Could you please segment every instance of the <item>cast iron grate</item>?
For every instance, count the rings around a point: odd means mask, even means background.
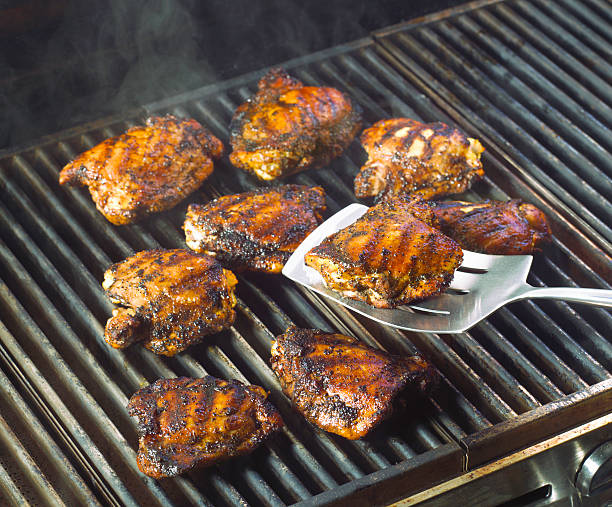
[[[436,99],[457,112],[462,118],[461,123],[475,129],[498,145],[517,162],[517,170],[557,201],[559,210],[582,228],[609,254],[612,250],[612,138],[610,128],[612,117],[612,72],[609,21],[612,17],[612,6],[603,0],[519,0],[499,2],[437,21],[403,25],[374,34],[376,39],[400,65]]]
[[[119,352],[103,343],[103,326],[112,309],[99,284],[107,266],[142,248],[185,246],[181,228],[187,203],[252,188],[256,183],[224,160],[198,194],[177,208],[133,226],[113,227],[96,211],[86,189],[61,188],[57,183],[58,170],[77,154],[152,114],[169,112],[198,119],[227,143],[229,120],[235,107],[254,91],[259,72],[156,104],[120,119],[83,127],[54,137],[0,159],[0,341],[3,397],[9,399],[17,389],[29,409],[16,400],[10,410],[11,424],[24,424],[23,436],[2,426],[0,437],[28,450],[27,487],[37,490],[30,495],[12,478],[0,490],[9,499],[18,494],[39,501],[41,479],[53,480],[58,496],[66,487],[70,498],[94,498],[104,503],[147,504],[287,505],[299,502],[322,503],[346,501],[366,486],[373,486],[380,499],[394,499],[461,473],[462,447],[479,449],[474,464],[505,452],[490,432],[511,436],[517,447],[596,415],[597,406],[612,393],[612,345],[606,331],[612,328],[611,313],[601,309],[555,302],[522,302],[506,307],[468,333],[442,337],[423,334],[404,334],[360,319],[279,277],[248,275],[240,276],[238,318],[233,328],[175,358],[161,358],[137,346]],[[440,389],[409,418],[394,417],[363,441],[350,442],[312,428],[293,412],[267,364],[271,339],[290,324],[342,331],[394,352],[419,351],[431,359],[444,376]],[[155,482],[139,473],[135,464],[136,433],[124,408],[130,395],[139,387],[158,378],[182,375],[201,376],[207,373],[264,385],[287,421],[287,428],[251,455],[174,479]],[[347,91],[363,106],[367,124],[391,115],[453,123],[453,119],[403,76],[403,68],[385,60],[388,53],[368,39],[288,63],[289,71],[308,84],[328,84]],[[544,198],[535,193],[492,152],[485,155],[486,180],[469,192],[470,199],[521,197],[542,207],[550,216],[556,235],[555,244],[535,260],[531,284],[609,287],[610,259]],[[304,172],[290,181],[325,186],[330,214],[354,200],[351,180],[365,157],[355,142],[346,154],[325,170]],[[16,477],[17,463],[0,461],[1,476]],[[53,440],[58,447],[40,449],[41,441]],[[538,427],[528,436],[522,430],[530,425]],[[36,465],[45,467],[42,475],[36,473]],[[33,419],[26,410],[37,410]]]

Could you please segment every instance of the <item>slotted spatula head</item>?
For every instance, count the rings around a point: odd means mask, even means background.
[[[360,204],[351,204],[328,219],[312,232],[296,250],[284,266],[282,273],[292,280],[340,304],[381,323],[405,330],[438,333],[455,333],[465,331],[508,302],[518,298],[526,285],[525,281],[532,263],[532,256],[507,256],[487,255],[464,251],[464,259],[449,288],[444,294],[413,304],[392,309],[375,308],[363,302],[346,298],[326,287],[323,279],[318,272],[304,263],[304,255],[320,243],[328,236],[350,225],[363,215],[370,208]]]

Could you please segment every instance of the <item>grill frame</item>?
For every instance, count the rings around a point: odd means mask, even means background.
[[[75,145],[90,146],[151,114],[168,110],[190,116],[192,112],[226,142],[227,117],[239,99],[248,96],[263,70],[48,137],[34,143],[0,153],[0,223],[14,243],[0,242],[0,264],[11,269],[9,285],[26,284],[16,296],[7,284],[0,284],[0,317],[21,334],[0,332],[1,351],[16,364],[8,378],[41,399],[43,427],[59,441],[63,431],[66,440],[60,447],[93,495],[110,503],[137,504],[147,497],[158,503],[238,503],[245,498],[235,479],[244,480],[255,504],[302,497],[303,503],[324,504],[364,500],[374,494],[384,503],[431,486],[499,456],[601,415],[612,399],[612,378],[594,382],[602,374],[584,353],[576,362],[580,372],[548,355],[552,344],[536,336],[511,309],[500,310],[501,317],[483,324],[476,334],[466,333],[448,338],[384,329],[283,280],[253,275],[241,278],[238,294],[254,308],[240,301],[236,328],[212,340],[212,344],[170,360],[158,358],[136,346],[125,352],[109,350],[101,339],[101,326],[111,309],[98,284],[104,267],[130,253],[134,247],[172,246],[182,242],[176,221],[187,204],[135,227],[115,228],[99,216],[85,189],[59,189],[53,186],[60,160],[69,159]],[[356,336],[369,343],[397,352],[424,351],[444,373],[442,390],[428,405],[429,411],[416,420],[414,432],[424,442],[437,440],[430,449],[407,457],[400,462],[360,476],[355,468],[369,469],[384,461],[384,455],[369,441],[346,445],[329,436],[317,437],[315,458],[305,444],[309,429],[295,414],[287,417],[292,434],[265,444],[256,459],[271,466],[264,477],[243,458],[234,463],[246,471],[233,473],[232,464],[161,483],[134,474],[134,431],[123,421],[104,429],[107,439],[120,438],[122,455],[111,460],[100,451],[102,438],[90,435],[95,418],[112,421],[106,413],[120,401],[126,404],[128,387],[154,380],[156,374],[188,373],[202,375],[212,370],[244,379],[260,376],[285,417],[290,410],[262,358],[271,337],[289,323],[290,314],[298,325],[301,320]],[[337,85],[367,103],[366,114],[371,120],[386,111],[427,111],[443,121],[453,121],[472,134],[472,126],[456,110],[424,87],[415,87],[405,67],[389,56],[389,51],[375,36],[286,63],[285,67],[308,83]],[[529,187],[532,180],[503,148],[485,138],[488,150],[485,163],[488,179],[483,188],[493,195],[523,197],[545,210],[551,216],[558,250],[539,263],[553,273],[564,255],[580,264],[568,278],[605,287],[611,267],[593,232],[567,217],[564,208],[544,190],[538,194]],[[332,171],[303,173],[291,181],[316,184],[326,174],[333,189],[331,210],[353,197],[346,187],[346,175],[356,170],[354,145],[342,162],[332,163]],[[522,311],[536,316],[558,311],[582,330],[598,326],[599,311],[578,312],[564,303],[543,304],[520,303]],[[223,192],[253,186],[253,181],[224,163],[220,167],[231,175],[231,182],[214,176],[211,184]],[[605,347],[596,336],[584,346],[569,335],[567,355]],[[431,22],[452,17],[496,2],[479,2],[427,18]],[[107,394],[83,377],[88,371],[97,374],[112,391]],[[497,330],[501,326],[522,331],[522,342],[514,342]],[[270,482],[289,479],[284,491],[270,491]],[[124,364],[125,377],[115,384],[110,376]],[[70,413],[77,404],[88,405],[88,415]],[[424,94],[413,104],[406,98],[411,89]],[[252,362],[235,362],[241,354],[252,354]],[[63,398],[69,383],[77,386],[77,392]],[[489,364],[501,365],[499,373],[484,371]],[[279,291],[278,302],[270,298],[271,284]],[[316,461],[325,461],[325,469],[316,476]],[[520,396],[503,391],[505,384],[520,391]],[[77,345],[82,332],[87,345],[82,352]],[[64,384],[43,374],[54,370]],[[35,257],[44,264],[41,271],[32,264]],[[339,485],[338,475],[355,478]],[[38,217],[36,204],[49,212]],[[93,293],[95,297],[87,302],[80,296]],[[51,329],[41,330],[41,322],[51,323]],[[567,329],[552,322],[552,331]],[[310,475],[299,477],[294,471],[307,471]],[[212,113],[205,104],[216,100]],[[57,306],[71,317],[65,321]],[[318,486],[319,494],[304,496]],[[30,189],[36,201],[32,202],[25,190]],[[20,209],[24,214],[16,216],[11,210]],[[32,231],[42,234],[33,242]],[[525,377],[534,385],[522,386]],[[378,88],[374,99],[367,94]]]

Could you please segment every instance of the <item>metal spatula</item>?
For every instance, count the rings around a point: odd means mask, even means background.
[[[304,260],[305,254],[320,243],[326,237],[352,224],[368,210],[367,205],[351,204],[328,219],[309,235],[296,250],[284,266],[282,273],[292,280],[363,315],[387,325],[406,330],[439,333],[458,333],[468,329],[507,303],[528,298],[546,298],[593,304],[612,307],[612,290],[573,288],[536,288],[525,283],[533,259],[531,255],[512,256],[487,255],[465,251],[462,265],[456,272],[453,282],[443,295],[430,298],[413,305],[404,306],[394,309],[379,309],[360,301],[345,298],[326,287],[323,279],[317,271],[305,265]]]

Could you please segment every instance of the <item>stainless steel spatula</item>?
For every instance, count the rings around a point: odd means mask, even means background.
[[[527,298],[549,298],[612,307],[612,290],[573,288],[536,288],[526,283],[533,257],[529,255],[509,256],[487,255],[465,251],[462,265],[456,272],[452,283],[445,293],[414,304],[391,309],[376,308],[363,302],[345,298],[338,293],[327,288],[321,275],[315,270],[305,265],[304,260],[305,254],[320,243],[326,237],[352,224],[367,211],[369,207],[359,204],[351,204],[328,219],[309,235],[296,250],[284,266],[282,273],[292,280],[363,315],[387,325],[406,330],[439,333],[458,333],[468,329],[507,303]]]

